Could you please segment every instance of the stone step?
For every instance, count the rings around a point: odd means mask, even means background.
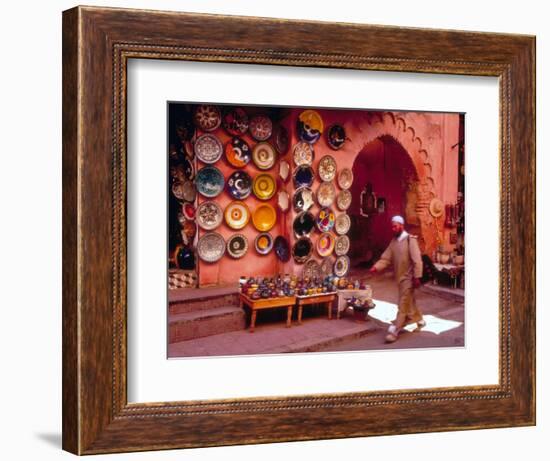
[[[169,295],[169,315],[175,315],[185,313],[208,310],[215,308],[227,306],[239,307],[239,296],[237,287],[231,286],[232,287],[210,288],[184,289],[176,290],[170,290]]]
[[[233,331],[242,330],[246,327],[246,316],[243,308],[232,306],[221,306],[204,310],[200,310],[175,314],[170,314],[168,318],[169,324],[169,343],[185,341]]]

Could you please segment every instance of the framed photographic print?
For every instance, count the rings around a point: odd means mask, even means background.
[[[104,8],[79,7],[63,12],[63,449],[78,454],[87,454],[530,425],[535,422],[535,38],[527,36]]]

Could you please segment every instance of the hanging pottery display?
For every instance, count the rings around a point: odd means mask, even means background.
[[[217,106],[211,105],[199,105],[194,112],[194,121],[197,127],[202,130],[208,132],[213,131],[219,127],[221,123],[221,114],[220,110]]]
[[[272,250],[273,246],[273,239],[271,235],[267,232],[262,233],[258,234],[255,240],[255,248],[258,253],[262,255],[266,255]]]
[[[312,144],[318,141],[323,132],[324,126],[323,121],[319,113],[314,110],[308,109],[300,113],[297,122],[297,131],[299,136],[302,141]]]
[[[310,238],[304,237],[297,240],[294,244],[292,250],[292,255],[296,263],[301,264],[305,263],[311,255],[312,251],[312,244]]]
[[[288,242],[286,238],[282,236],[276,236],[274,243],[274,250],[276,255],[280,261],[285,262],[289,261],[290,257],[290,247]]]
[[[281,125],[277,125],[274,131],[273,140],[275,148],[280,155],[284,155],[288,151],[290,140],[288,133],[285,127]]]
[[[252,216],[253,226],[258,230],[262,232],[266,232],[273,228],[276,222],[276,210],[270,204],[266,203],[261,205],[257,207]]]
[[[335,187],[332,182],[327,182],[325,181],[320,184],[317,190],[317,201],[321,207],[328,207],[332,205],[335,199],[336,193]]]
[[[198,192],[205,197],[212,198],[217,196],[224,190],[224,179],[223,175],[219,169],[213,166],[206,166],[199,170],[196,177],[196,187]]]
[[[227,190],[229,194],[234,198],[238,200],[242,200],[246,198],[251,194],[252,190],[252,180],[250,176],[247,172],[243,171],[234,171],[229,177],[227,181]]]
[[[199,256],[203,261],[211,263],[220,260],[224,254],[226,245],[224,240],[222,236],[218,233],[214,232],[209,232],[200,237],[197,246],[197,251]]]
[[[230,256],[236,259],[243,257],[246,253],[248,249],[248,241],[245,235],[241,234],[234,234],[228,239],[227,244],[227,251]]]
[[[335,225],[334,227],[337,234],[341,235],[346,234],[349,230],[351,226],[351,221],[350,216],[345,213],[341,213],[343,214],[338,215],[335,221]]]
[[[241,136],[245,134],[248,130],[249,126],[249,119],[247,114],[243,108],[234,108],[226,113],[223,118],[223,127],[230,135],[235,136]]]
[[[211,164],[215,163],[221,158],[223,151],[223,147],[221,142],[216,136],[212,134],[207,133],[198,137],[194,145],[194,151],[198,159],[204,163]]]
[[[334,125],[330,126],[327,132],[327,143],[331,149],[337,150],[341,148],[344,144],[346,140],[346,133],[344,127],[335,123]]]
[[[318,166],[318,172],[319,176],[322,181],[332,181],[336,176],[337,167],[335,159],[329,155],[324,155],[320,160]]]
[[[254,194],[258,199],[263,200],[267,200],[271,199],[274,195],[276,191],[276,182],[274,178],[270,174],[266,173],[262,173],[257,175],[254,179],[252,187]]]
[[[352,199],[352,195],[350,191],[346,189],[344,189],[339,192],[336,198],[336,202],[338,209],[342,210],[343,211],[347,210],[351,205]]]
[[[285,190],[281,190],[278,194],[277,199],[277,203],[278,207],[283,213],[288,211],[288,210],[290,206],[290,199],[288,194]]]
[[[256,115],[250,119],[249,128],[250,135],[257,141],[264,141],[270,138],[273,129],[272,122],[267,116],[263,115]]]
[[[344,277],[347,273],[349,269],[350,265],[350,259],[346,256],[339,256],[334,264],[334,274],[339,277]]]
[[[339,171],[337,180],[338,184],[341,189],[349,189],[351,186],[353,182],[353,173],[351,169],[347,168],[344,168]]]
[[[259,142],[253,149],[252,154],[252,158],[254,163],[259,169],[264,170],[268,170],[272,168],[275,164],[277,157],[275,149],[270,143],[266,142]]]
[[[239,137],[234,137],[226,143],[225,148],[225,156],[229,164],[236,168],[242,168],[250,162],[251,158],[251,149],[246,141]]]
[[[240,201],[234,201],[226,206],[224,215],[226,224],[231,228],[237,230],[244,228],[247,224],[251,215],[247,206],[244,202]]]
[[[300,142],[295,145],[293,152],[293,159],[296,166],[307,165],[307,166],[311,165],[314,159],[314,152],[313,147],[309,144],[305,142]]]
[[[333,267],[334,263],[333,258],[329,256],[324,258],[323,259],[320,266],[321,276],[321,277],[325,278],[333,274]]]
[[[212,201],[205,201],[198,206],[196,214],[196,219],[199,226],[203,229],[208,230],[212,230],[217,228],[221,223],[223,219],[223,213],[221,208],[216,202]]]
[[[196,128],[189,114],[186,115],[177,119],[175,123],[175,131],[176,135],[182,144],[187,141],[191,141],[195,135],[196,131]]]
[[[282,181],[283,183],[287,183],[290,173],[290,166],[288,162],[282,159],[279,163],[279,177]]]
[[[335,215],[333,211],[329,208],[322,208],[319,212],[316,221],[317,228],[322,232],[330,232],[335,224]]]
[[[184,216],[186,220],[191,220],[191,221],[195,219],[196,211],[194,205],[188,202],[182,205],[182,211]]]
[[[172,164],[169,169],[172,179],[182,182],[193,179],[195,174],[195,169],[192,161],[186,158],[178,159],[177,164]]]
[[[295,188],[297,189],[301,187],[309,187],[313,184],[314,176],[313,170],[310,166],[302,165],[296,168],[293,176],[293,180]]]
[[[302,212],[294,218],[293,226],[293,230],[296,238],[304,237],[305,236],[309,236],[313,230],[315,225],[315,219],[312,213],[308,212]]]
[[[313,191],[308,187],[302,187],[295,191],[293,199],[293,206],[295,211],[299,213],[299,212],[308,211],[314,204],[314,198]]]
[[[183,201],[184,199],[184,182],[178,181],[174,181],[172,184],[171,189],[173,194],[178,200]]]
[[[334,250],[336,255],[339,256],[345,255],[348,253],[350,246],[350,240],[348,236],[346,235],[341,235],[336,238],[335,246]]]
[[[316,246],[317,252],[320,256],[325,257],[330,256],[334,250],[335,246],[335,238],[333,234],[329,232],[324,232],[318,238]]]
[[[302,273],[302,277],[311,279],[316,278],[320,278],[321,276],[321,270],[320,265],[317,261],[313,259],[309,259],[304,265]]]

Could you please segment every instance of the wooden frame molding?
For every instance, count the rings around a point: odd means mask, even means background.
[[[530,425],[535,424],[535,37],[527,36],[244,17],[85,7],[79,7],[63,12],[63,449],[78,454],[87,454],[191,447]],[[126,120],[126,63],[133,58],[204,61],[496,76],[500,83],[500,222],[500,380],[499,385],[279,397],[128,404],[126,389]]]

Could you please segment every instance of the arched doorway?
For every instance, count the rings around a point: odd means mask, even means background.
[[[349,235],[351,244],[349,254],[352,268],[356,269],[369,267],[385,249],[392,237],[390,226],[391,217],[398,214],[406,218],[408,230],[420,236],[421,231],[420,224],[415,215],[418,181],[418,174],[410,156],[402,145],[389,135],[383,135],[366,144],[356,157],[353,166],[354,181],[350,190],[352,194],[352,204],[348,212],[352,220],[352,224]]]

